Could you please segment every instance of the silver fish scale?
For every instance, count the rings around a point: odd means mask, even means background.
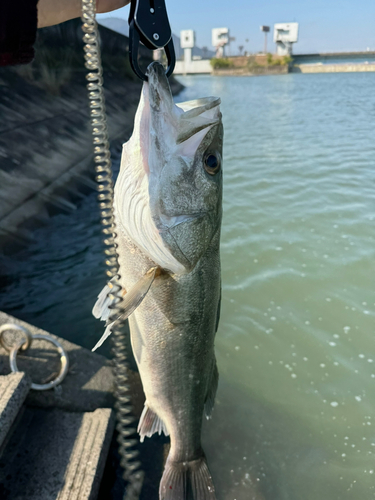
[[[147,70],[148,82],[144,84],[131,139],[124,145],[120,171],[115,188],[115,214],[121,285],[127,292],[123,298],[121,318],[129,317],[132,346],[147,399],[138,427],[141,438],[163,431],[170,435],[171,446],[160,485],[160,500],[215,500],[214,486],[201,445],[201,431],[203,412],[210,416],[214,402],[218,379],[214,347],[220,304],[220,233],[222,213],[222,177],[221,164],[223,133],[218,99],[210,97],[175,105],[163,67],[158,63],[152,63]],[[104,291],[99,296],[93,313],[105,320],[110,304],[103,300]],[[108,325],[99,345],[109,334],[112,326]]]
[[[207,395],[215,360],[214,349],[214,341],[217,313],[220,296],[220,272],[219,241],[220,235],[218,230],[206,252],[191,273],[179,276],[166,274],[156,278],[148,294],[142,303],[129,319],[132,345],[140,373],[148,405],[165,423],[171,436],[171,453],[170,458],[176,461],[187,461],[195,459],[201,453],[200,436],[204,405]],[[123,285],[125,289],[136,283],[149,268],[155,264],[123,237],[119,243],[120,265]]]

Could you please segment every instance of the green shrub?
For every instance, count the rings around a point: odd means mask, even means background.
[[[291,56],[288,55],[283,57],[284,58],[276,58],[274,59],[272,54],[268,53],[267,56],[267,64],[273,66],[277,66],[282,65],[282,66],[290,64],[292,61],[293,60]]]
[[[288,55],[283,57],[283,65],[287,65],[291,63],[292,63],[293,59],[291,56]]]
[[[210,63],[214,70],[215,69],[224,69],[229,68],[233,65],[232,64],[228,59],[224,58],[214,58],[210,60]]]
[[[263,67],[255,61],[254,60],[250,60],[248,63],[248,69],[251,71],[253,71],[258,70],[256,69]]]

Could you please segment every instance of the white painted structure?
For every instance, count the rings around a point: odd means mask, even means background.
[[[180,44],[181,48],[185,49],[188,48],[192,49],[195,45],[195,31],[193,30],[182,30],[180,33]]]
[[[185,74],[190,73],[190,69],[192,61],[192,50],[195,45],[195,34],[194,30],[182,30],[180,33],[180,45],[183,50],[184,48],[184,64]]]
[[[197,74],[211,74],[213,70],[212,69],[209,59],[202,59],[198,60],[191,60],[187,63],[185,60],[181,61],[176,61],[175,69],[173,73],[176,75]]]
[[[224,56],[225,52],[225,46],[229,44],[230,41],[229,30],[228,28],[215,28],[213,29],[212,30],[212,44],[214,48],[215,46],[216,52],[216,57],[220,58]]]
[[[276,43],[277,53],[279,55],[291,55],[292,53],[293,43],[296,43],[298,40],[299,23],[279,23],[274,25],[274,42]]]
[[[212,72],[212,68],[209,59],[204,59],[192,57],[192,51],[195,46],[195,32],[192,30],[182,30],[180,33],[180,43],[181,47],[184,51],[184,59],[176,62],[174,74],[204,74]]]

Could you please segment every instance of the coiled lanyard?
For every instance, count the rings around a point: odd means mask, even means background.
[[[114,191],[104,97],[99,38],[95,16],[96,0],[82,0],[82,15],[84,38],[85,65],[88,70],[87,81],[94,149],[94,160],[99,193],[99,207],[105,236],[107,275],[111,280],[111,294],[115,302],[111,309],[111,318],[116,319],[121,312],[119,305],[122,300],[118,258],[116,243],[116,228],[113,205]],[[144,476],[139,458],[138,450],[134,448],[136,428],[131,406],[126,343],[126,335],[121,325],[113,327],[112,334],[116,383],[116,399],[118,440],[122,466],[124,470],[124,479],[128,482],[125,495],[125,500],[138,500],[141,492]],[[168,62],[166,73],[170,77],[175,65],[175,56],[171,30],[168,19],[164,0],[132,0],[129,21],[130,25],[129,52],[131,65],[135,73],[141,79],[147,82],[147,77],[138,64],[138,51],[140,42],[150,49],[154,50],[164,48]]]

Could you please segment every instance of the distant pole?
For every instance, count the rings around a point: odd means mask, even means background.
[[[260,25],[260,30],[265,33],[264,49],[264,53],[267,54],[267,35],[270,30],[270,28],[271,27],[262,25],[261,27]]]

